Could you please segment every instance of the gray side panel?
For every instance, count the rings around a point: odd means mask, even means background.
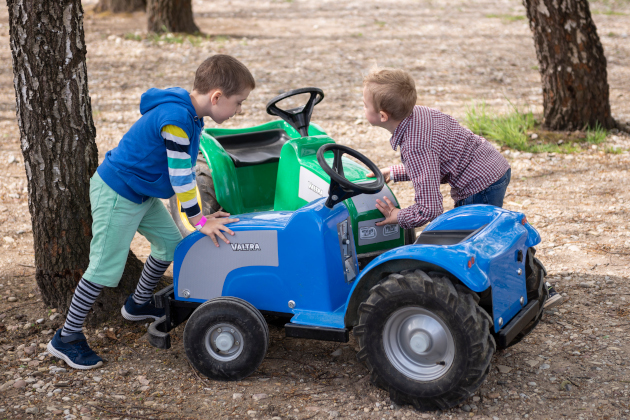
[[[396,206],[398,206],[398,202],[391,191],[388,186],[384,186],[380,192],[373,194],[362,194],[351,198],[359,214],[372,210],[376,209],[376,200],[380,199],[382,202],[385,195]]]
[[[241,267],[254,266],[278,266],[278,249],[277,230],[256,230],[254,231],[237,231],[234,236],[230,238],[231,244],[226,244],[219,239],[220,247],[216,247],[209,237],[202,238],[191,247],[183,261],[179,274],[177,295],[182,298],[184,290],[189,290],[191,298],[208,300],[222,295],[222,291],[225,280],[230,272]]]
[[[400,238],[400,229],[399,225],[393,225],[393,224],[381,226],[376,226],[375,223],[385,219],[380,218],[366,221],[358,222],[358,228],[359,246],[397,239]]]

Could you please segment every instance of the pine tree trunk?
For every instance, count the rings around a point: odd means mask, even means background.
[[[60,0],[43,2],[35,0],[7,0],[10,24],[10,42],[12,52],[17,115],[29,192],[29,208],[33,228],[36,280],[45,304],[65,311],[69,305],[74,289],[88,265],[92,221],[89,197],[89,180],[99,163],[87,81],[86,52],[83,28],[83,11],[80,0]],[[95,307],[93,321],[105,320],[113,311],[118,311],[123,300],[135,287],[142,265],[131,252],[120,288],[105,289]]]
[[[611,115],[609,100],[609,87],[607,81],[606,59],[589,9],[588,0],[523,0],[534,38],[543,86],[544,126],[552,130],[569,130],[582,129],[588,126],[593,127],[598,123],[605,128],[614,128],[616,124]]]
[[[148,27],[148,31],[157,33],[164,32],[197,33],[199,29],[194,22],[192,8],[191,0],[147,0]]]
[[[146,0],[100,0],[97,4],[94,9],[97,13],[105,12],[118,13],[130,13],[138,11],[146,11]]]

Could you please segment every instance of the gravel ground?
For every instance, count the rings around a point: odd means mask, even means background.
[[[366,368],[356,360],[356,341],[341,344],[285,338],[281,328],[270,325],[271,347],[260,369],[245,381],[229,383],[213,382],[198,376],[185,359],[179,327],[173,334],[173,347],[166,351],[151,348],[145,338],[146,326],[117,319],[86,331],[93,348],[108,360],[103,369],[85,372],[71,370],[45,353],[45,345],[65,317],[42,304],[34,278],[32,237],[24,171],[16,119],[6,5],[0,4],[0,305],[0,418],[167,419],[235,418],[318,419],[328,418],[407,419],[426,418],[473,419],[618,419],[629,418],[630,289],[628,283],[630,232],[626,224],[630,194],[627,190],[630,136],[622,132],[609,135],[607,143],[575,155],[529,154],[503,150],[514,171],[505,207],[525,213],[544,238],[537,253],[566,302],[546,315],[537,329],[525,341],[495,355],[490,374],[475,396],[461,406],[444,412],[421,413],[391,404],[386,393],[370,384]],[[367,126],[363,118],[360,90],[362,75],[374,65],[405,67],[416,77],[420,103],[445,111],[462,120],[468,106],[484,101],[495,112],[510,110],[510,104],[541,114],[540,82],[532,39],[519,1],[439,1],[422,3],[407,1],[237,1],[193,2],[197,24],[212,38],[180,42],[144,40],[145,16],[141,13],[127,16],[93,15],[93,2],[84,2],[90,88],[101,159],[138,117],[138,98],[146,88],[178,85],[189,89],[196,66],[206,56],[219,52],[235,55],[251,68],[259,84],[246,103],[244,114],[225,124],[230,127],[255,125],[272,119],[264,111],[264,103],[283,90],[312,85],[323,88],[327,98],[315,110],[313,119],[339,142],[358,149],[383,166],[399,161],[389,146],[387,132]],[[630,80],[629,2],[594,2],[590,3],[607,56],[613,115],[620,121],[630,122]],[[413,190],[405,183],[392,187],[404,206],[412,203]],[[148,243],[138,235],[132,248],[141,259],[149,255]],[[620,153],[608,154],[603,151],[614,144]],[[452,208],[452,199],[445,198],[445,210]]]

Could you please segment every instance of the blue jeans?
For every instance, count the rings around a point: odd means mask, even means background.
[[[509,184],[511,177],[511,168],[506,171],[506,172],[500,179],[482,191],[475,194],[464,199],[460,200],[455,203],[455,207],[473,204],[487,204],[499,207],[502,207],[507,187]]]

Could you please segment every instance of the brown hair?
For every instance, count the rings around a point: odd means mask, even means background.
[[[228,97],[241,92],[246,88],[255,89],[255,80],[251,73],[244,64],[232,56],[222,54],[218,54],[208,58],[200,65],[196,71],[193,87],[193,89],[204,95],[214,89],[220,89],[224,95]]]
[[[417,95],[415,88],[415,82],[409,73],[401,69],[374,69],[364,79],[363,84],[369,91],[372,95],[374,105],[377,112],[383,111],[389,114],[391,118],[397,121],[402,120],[410,115],[416,103]]]

